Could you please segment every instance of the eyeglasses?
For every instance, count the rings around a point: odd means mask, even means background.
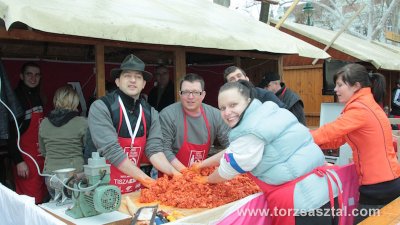
[[[202,95],[203,91],[190,91],[184,90],[186,91],[180,91],[180,95],[185,96],[189,96],[191,94],[194,96],[198,96]]]

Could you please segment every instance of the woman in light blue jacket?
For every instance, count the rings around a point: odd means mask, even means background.
[[[293,114],[285,109],[280,108],[273,102],[262,103],[252,97],[251,84],[245,80],[231,83],[227,83],[220,88],[218,99],[218,105],[224,120],[232,129],[229,136],[230,144],[226,150],[200,163],[197,167],[219,166],[209,177],[200,177],[197,181],[201,183],[216,183],[228,180],[239,174],[248,173],[265,194],[270,212],[276,208],[281,210],[286,208],[286,216],[272,215],[272,224],[338,224],[338,217],[332,217],[332,214],[316,216],[319,211],[333,207],[337,209],[341,202],[338,197],[338,188],[342,184],[332,167],[325,166],[325,160],[322,151],[314,142],[309,130],[299,122]]]

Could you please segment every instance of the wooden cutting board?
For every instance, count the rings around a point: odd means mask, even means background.
[[[158,210],[163,210],[163,211],[168,213],[169,214],[173,214],[176,219],[180,219],[191,215],[199,213],[210,209],[206,208],[199,208],[187,209],[179,208],[168,206],[163,205],[158,202],[146,203],[140,203],[139,200],[140,195],[140,191],[136,191],[138,192],[134,192],[122,195],[121,204],[119,211],[128,215],[134,216],[128,212],[132,211],[136,212],[140,207],[158,205]],[[134,205],[135,209],[128,210],[127,202],[127,198],[129,198]]]

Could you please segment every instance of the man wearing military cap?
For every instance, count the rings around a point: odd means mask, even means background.
[[[145,101],[140,95],[147,82],[151,80],[153,76],[150,72],[146,71],[144,62],[134,55],[130,54],[124,59],[119,68],[112,69],[111,73],[111,77],[115,82],[118,88],[93,103],[90,108],[88,118],[89,129],[93,143],[98,152],[111,164],[111,177],[110,184],[114,184],[120,188],[122,193],[127,193],[140,189],[141,185],[149,186],[155,181],[139,169],[141,162],[146,156],[157,169],[169,175],[176,175],[180,173],[168,162],[163,152],[162,135],[158,112]]]

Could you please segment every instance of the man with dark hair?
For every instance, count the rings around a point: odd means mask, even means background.
[[[198,161],[202,161],[208,157],[210,148],[216,138],[223,148],[227,147],[229,143],[228,138],[229,127],[223,121],[219,110],[209,105],[202,103],[206,94],[204,79],[197,74],[189,73],[183,79],[180,83],[180,101],[166,107],[160,113],[160,120],[162,129],[165,153],[166,157],[176,169],[180,171]]]
[[[128,193],[140,189],[141,185],[148,186],[155,182],[139,168],[145,154],[152,164],[159,170],[169,175],[175,175],[179,174],[167,160],[163,152],[162,136],[158,112],[145,101],[141,96],[141,92],[145,86],[147,81],[152,80],[152,74],[146,71],[144,62],[134,55],[130,54],[124,60],[118,69],[116,68],[111,71],[111,77],[115,82],[118,88],[105,96],[94,102],[90,108],[88,119],[89,130],[94,146],[100,154],[104,156],[111,165],[110,183],[119,187],[122,193]],[[89,142],[87,146],[93,146]],[[86,149],[91,153],[92,149]]]
[[[163,65],[159,65],[156,69],[155,71],[156,87],[152,88],[149,94],[148,99],[149,104],[155,108],[159,112],[164,108],[169,105],[175,102],[174,85],[172,81],[170,79],[169,71],[167,67]]]
[[[223,74],[225,83],[226,82],[234,82],[240,80],[245,80],[250,81],[244,70],[239,67],[235,66],[230,66],[224,70],[224,74]],[[252,91],[253,91],[255,98],[256,98],[262,102],[262,103],[266,101],[271,101],[275,103],[281,108],[286,108],[286,105],[280,100],[275,95],[275,94],[270,91],[262,89],[262,88],[255,87]]]
[[[396,85],[392,90],[391,108],[390,115],[388,116],[395,118],[400,118],[400,79],[396,81]],[[392,129],[397,130],[399,130],[399,124],[392,124]]]
[[[396,86],[397,87],[393,88],[392,93],[391,110],[391,115],[395,116],[395,118],[396,118],[400,117],[400,79],[396,81]]]
[[[303,125],[306,125],[306,120],[304,112],[304,105],[299,95],[294,92],[286,87],[285,83],[281,82],[279,74],[275,72],[268,72],[263,78],[259,85],[260,88],[263,88],[272,92],[282,101],[287,105],[289,111],[291,111]]]
[[[20,74],[20,81],[15,91],[17,98],[25,113],[22,118],[18,118],[20,137],[20,148],[34,158],[38,165],[41,172],[43,169],[44,159],[40,154],[38,143],[38,139],[39,125],[44,116],[43,109],[43,104],[40,93],[41,71],[39,65],[33,62],[27,62],[22,66]],[[35,204],[42,203],[48,195],[45,183],[44,178],[40,176],[36,166],[33,160],[18,150],[16,141],[17,139],[15,131],[10,133],[10,140],[8,146],[11,157],[16,167],[14,175],[16,192],[19,194],[27,195],[35,198]]]

